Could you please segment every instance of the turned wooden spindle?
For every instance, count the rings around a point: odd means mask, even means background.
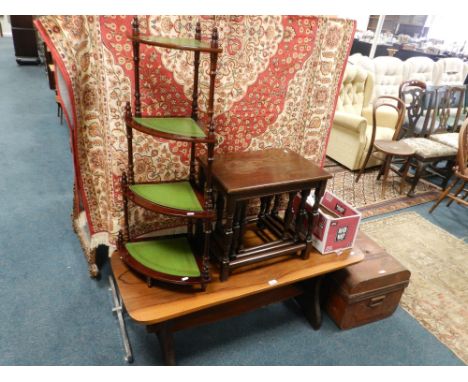
[[[134,73],[135,81],[135,117],[141,117],[141,112],[140,85],[139,80],[140,82],[139,69],[139,42],[135,40],[139,35],[139,28],[138,17],[134,16],[132,23],[132,34],[134,38],[132,42],[133,48]]]
[[[202,287],[204,290],[204,283],[205,283],[210,281],[210,274],[208,266],[210,249],[210,241],[212,230],[212,226],[211,219],[206,219],[204,222],[204,245],[202,259],[202,268],[201,272],[203,281]]]
[[[194,80],[193,84],[192,105],[192,112],[191,116],[196,122],[198,119],[198,97],[199,77],[200,51],[194,51]],[[190,163],[189,178],[191,183],[195,185],[195,174],[196,152],[196,146],[195,142],[191,142],[191,152]],[[201,42],[201,27],[200,22],[197,22],[195,32],[195,39]]]
[[[124,219],[124,225],[123,229],[124,233],[124,238],[127,243],[130,239],[129,222],[128,204],[127,191],[128,187],[127,176],[125,172],[122,175],[121,184],[123,201]]]
[[[200,51],[194,51],[194,80],[193,84],[192,103],[192,115],[191,115],[194,120],[198,120],[198,95],[199,75],[200,55]],[[195,32],[195,39],[201,42],[201,27],[200,22],[197,22]]]
[[[134,175],[133,152],[133,131],[131,126],[127,123],[126,126],[126,134],[128,149],[128,181],[130,184],[134,184]],[[132,117],[131,113],[131,109],[130,102],[126,102],[126,115],[125,117],[127,121],[131,121]]]
[[[117,247],[118,249],[122,249],[124,246],[124,239],[122,231],[119,231],[117,238]]]
[[[209,122],[209,129],[208,136],[214,140],[215,136],[214,111],[214,95],[216,75],[216,71],[218,56],[218,52],[216,51],[210,53],[210,73],[209,71],[210,80],[208,106],[208,111],[207,111]],[[214,158],[214,143],[208,143],[206,182],[205,189],[205,209],[213,209],[212,190],[212,182],[211,169]],[[211,48],[218,49],[218,34],[216,26],[213,30],[211,40]]]

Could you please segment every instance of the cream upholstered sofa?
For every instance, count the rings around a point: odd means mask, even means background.
[[[446,85],[463,85],[468,71],[468,66],[459,58],[452,57],[450,58],[445,58],[438,60],[435,64],[437,68],[437,75],[435,79],[435,86]]]
[[[373,94],[373,75],[358,65],[348,64],[345,71],[335,113],[333,124],[327,149],[328,156],[351,170],[360,169],[364,160],[370,144],[372,129],[372,105],[370,101]],[[383,111],[377,114],[377,132],[376,139],[392,139],[394,132],[394,127],[397,117],[393,110]],[[378,159],[371,158],[367,167],[375,166],[380,163]]]
[[[371,103],[380,96],[387,95],[398,97],[399,85],[405,80],[406,70],[404,62],[398,58],[389,56],[380,56],[373,59],[360,54],[356,54],[349,57],[348,65],[356,65],[368,71],[373,78],[374,87],[370,101]]]
[[[421,81],[425,83],[429,86],[434,85],[434,82],[438,75],[437,67],[434,61],[428,57],[421,56],[417,57],[413,57],[409,58],[404,62],[405,70],[405,80],[416,80]]]

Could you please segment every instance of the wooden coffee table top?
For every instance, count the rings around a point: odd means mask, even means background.
[[[358,262],[364,259],[364,253],[358,248],[351,250],[346,250],[341,255],[333,254],[321,255],[313,249],[309,259],[293,258],[289,256],[274,259],[270,261],[245,267],[234,272],[226,282],[220,282],[217,269],[213,266],[212,273],[213,282],[209,283],[205,292],[193,291],[170,285],[148,287],[145,281],[130,270],[119,257],[118,252],[114,252],[111,257],[111,267],[126,309],[131,318],[141,324],[150,325],[162,322],[224,303],[236,300],[259,293],[337,270]]]
[[[297,189],[300,189],[302,185],[310,184],[317,181],[329,179],[333,176],[310,161],[292,151],[287,149],[265,149],[267,150],[238,152],[216,155],[215,156],[212,168],[213,177],[226,193],[230,194],[269,188],[281,187],[287,185],[296,185]],[[201,165],[206,165],[206,158],[200,158]]]

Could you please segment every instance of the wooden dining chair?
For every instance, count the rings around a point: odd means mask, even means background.
[[[404,138],[418,136],[425,133],[428,129],[429,121],[430,109],[434,96],[433,92],[426,91],[427,89],[426,83],[418,80],[409,80],[402,83],[399,88],[399,98],[405,103],[407,114],[403,122],[399,138]]]
[[[414,196],[416,187],[420,179],[425,176],[430,176],[437,175],[443,179],[442,188],[446,187],[453,172],[452,170],[457,154],[457,149],[446,144],[430,139],[431,133],[435,131],[442,132],[443,128],[447,129],[450,112],[448,110],[449,100],[452,95],[452,90],[446,86],[441,87],[437,87],[431,90],[426,90],[426,105],[427,107],[425,121],[421,130],[417,134],[401,140],[414,149],[415,153],[412,157],[407,160],[411,162],[409,166],[414,168],[414,174],[411,180],[411,186],[407,196]],[[430,120],[429,125],[426,121]]]
[[[457,163],[454,169],[454,180],[440,195],[438,199],[428,212],[432,213],[436,209],[443,199],[447,197],[451,199],[446,206],[450,206],[450,205],[454,199],[457,203],[468,206],[468,202],[466,200],[468,196],[468,189],[465,188],[468,182],[468,169],[467,165],[468,157],[468,117],[462,125],[459,135],[459,144],[457,156]],[[460,183],[452,195],[450,192],[460,181]],[[464,192],[464,196],[458,197],[462,192]]]
[[[371,139],[368,152],[361,168],[356,178],[355,182],[358,182],[365,169],[367,164],[373,153],[379,152],[384,154],[385,158],[378,175],[377,179],[378,181],[383,174],[382,187],[382,197],[384,197],[386,180],[389,172],[392,160],[395,157],[407,157],[413,155],[413,150],[405,144],[397,140],[400,134],[400,130],[402,125],[406,110],[404,102],[399,98],[391,96],[381,96],[373,103],[372,122],[372,130]],[[397,118],[395,124],[395,131],[391,140],[375,140],[378,123],[378,111],[380,107],[385,109],[392,108],[397,112]],[[409,168],[405,168],[402,172],[402,178],[404,179]]]
[[[458,150],[458,132],[460,128],[460,120],[463,121],[462,116],[465,91],[465,86],[452,86],[445,89],[441,96],[441,100],[438,105],[437,114],[438,118],[434,118],[430,131],[429,138],[434,141],[442,143],[452,147]]]

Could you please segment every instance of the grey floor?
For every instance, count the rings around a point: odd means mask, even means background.
[[[125,365],[122,342],[115,316],[111,313],[111,297],[108,287],[109,264],[104,261],[101,280],[90,279],[79,242],[71,227],[70,215],[72,204],[73,171],[67,127],[58,122],[53,92],[49,90],[44,68],[40,66],[18,66],[15,61],[11,37],[0,38],[0,162],[1,166],[0,189],[0,365]],[[400,307],[391,318],[351,330],[341,332],[326,315],[320,331],[313,331],[292,301],[266,307],[239,317],[176,333],[177,362],[181,365],[463,365],[460,360]],[[147,334],[144,328],[127,319],[128,330],[135,357],[134,365],[161,365],[162,361],[156,336]],[[441,207],[429,219],[457,236],[466,238],[466,211],[456,205],[449,208]],[[428,204],[412,208],[427,218]]]

